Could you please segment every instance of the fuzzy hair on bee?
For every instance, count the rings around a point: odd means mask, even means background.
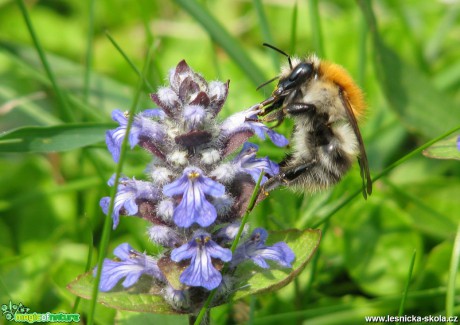
[[[358,126],[358,122],[366,110],[363,93],[344,68],[339,65],[326,61],[321,60],[313,54],[305,59],[292,58],[284,52],[270,45],[264,44],[288,57],[288,64],[282,67],[277,86],[270,97],[260,103],[260,115],[262,122],[276,122],[276,126],[282,123],[285,118],[292,118],[294,122],[294,129],[291,137],[293,149],[281,163],[280,173],[272,178],[264,184],[264,191],[268,192],[279,186],[287,186],[296,190],[312,192],[327,188],[339,182],[343,176],[351,167],[354,161],[358,160],[363,181],[363,194],[365,198],[372,193],[372,187],[367,158],[361,134]]]

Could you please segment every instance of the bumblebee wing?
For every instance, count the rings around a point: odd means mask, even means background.
[[[341,89],[339,94],[343,105],[345,109],[348,118],[358,141],[360,154],[358,160],[360,168],[360,171],[363,182],[363,195],[366,200],[368,195],[372,194],[372,181],[370,175],[368,161],[363,141],[359,127],[350,103]]]

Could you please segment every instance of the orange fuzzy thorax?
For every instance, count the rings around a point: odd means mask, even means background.
[[[319,70],[320,74],[324,79],[329,80],[341,87],[349,101],[354,114],[357,119],[362,116],[366,108],[363,94],[361,90],[356,84],[349,74],[342,66],[329,62],[325,61],[321,61]]]

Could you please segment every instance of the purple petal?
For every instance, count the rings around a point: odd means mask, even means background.
[[[173,215],[174,221],[178,226],[186,228],[191,226],[195,222],[201,226],[206,227],[213,223],[217,217],[217,213],[213,205],[207,201],[200,187],[194,184],[187,190],[180,203],[176,208]]]
[[[210,290],[216,288],[222,282],[222,276],[219,271],[215,269],[212,263],[212,257],[220,259],[223,261],[229,261],[232,255],[230,250],[220,247],[218,244],[211,240],[211,236],[207,233],[199,229],[194,235],[192,240],[171,252],[171,259],[177,262],[186,259],[191,258],[191,264],[183,272],[180,277],[181,282],[190,286],[200,286]]]
[[[279,147],[284,147],[288,145],[289,144],[289,140],[285,137],[269,128],[266,128],[268,129],[264,131],[266,132],[268,136],[275,145]]]
[[[106,214],[108,213],[108,210],[110,202],[110,197],[103,197],[102,199],[101,197],[100,204],[99,202],[101,208],[105,215]]]
[[[197,247],[189,242],[180,247],[175,249],[171,251],[171,258],[174,262],[178,262],[187,259],[189,259],[196,255],[196,253]]]
[[[205,194],[212,196],[217,197],[221,196],[225,194],[225,186],[215,181],[210,178],[204,177],[200,178],[202,190]]]
[[[163,189],[163,194],[170,197],[178,195],[182,195],[187,189],[189,185],[188,182],[188,178],[185,172],[182,176],[171,183],[164,186]]]
[[[221,260],[225,262],[227,262],[231,260],[232,256],[231,250],[229,249],[223,248],[213,241],[209,241],[206,245],[207,252],[208,252],[211,257],[220,259]]]
[[[215,288],[219,285],[222,280],[222,276],[219,271],[214,268],[212,264],[211,259],[207,253],[203,249],[196,257],[192,258],[191,265],[181,274],[180,279],[181,282],[190,286],[200,286],[205,288],[211,290]]]
[[[120,126],[125,126],[127,123],[127,117],[125,113],[119,110],[113,110],[111,116],[112,114],[112,119],[120,124]]]

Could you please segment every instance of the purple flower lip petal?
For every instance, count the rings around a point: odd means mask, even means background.
[[[191,259],[191,264],[182,273],[179,280],[183,283],[190,286],[201,287],[211,290],[219,286],[222,280],[222,276],[218,270],[212,265],[212,257],[226,262],[230,261],[232,255],[230,250],[219,246],[219,245],[212,240],[209,234],[202,231],[197,231],[192,239],[187,243],[178,248],[174,249],[171,253],[171,259],[176,262],[188,259]]]
[[[203,173],[200,169],[193,167],[187,167],[184,171],[181,177],[163,187],[163,194],[170,197],[175,196],[182,195],[180,203],[175,207],[173,217],[175,224],[180,227],[186,228],[190,227],[193,223],[198,223],[201,227],[206,227],[212,224],[217,217],[217,213],[215,207],[207,200],[205,195],[216,196],[221,196],[225,194],[225,187],[221,184],[203,175]]]

